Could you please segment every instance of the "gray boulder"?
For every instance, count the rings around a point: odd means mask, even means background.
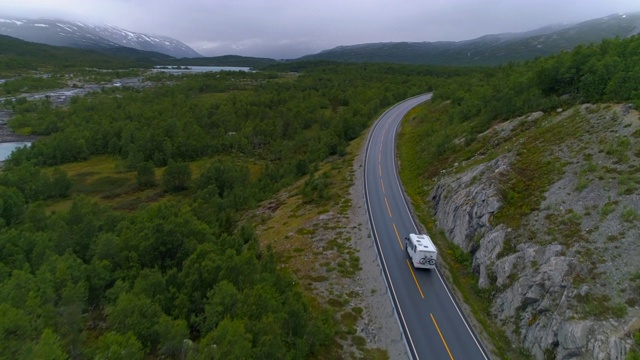
[[[498,189],[497,178],[507,168],[510,161],[510,157],[500,157],[490,162],[478,166],[464,173],[456,178],[448,178],[444,181],[439,182],[431,193],[431,198],[437,220],[438,226],[444,230],[448,239],[467,251],[475,251],[473,241],[474,237],[483,235],[491,229],[489,221],[491,216],[500,208],[501,200]]]

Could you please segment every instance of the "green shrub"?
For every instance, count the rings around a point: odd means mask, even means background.
[[[622,213],[622,219],[624,222],[631,223],[635,222],[638,218],[638,214],[633,208],[625,207],[625,208]]]

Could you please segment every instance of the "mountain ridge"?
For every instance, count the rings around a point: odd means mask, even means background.
[[[35,19],[0,16],[0,34],[17,38],[22,40],[56,46],[64,46],[96,50],[104,52],[110,49],[122,47],[145,51],[150,51],[165,54],[175,58],[190,58],[201,57],[202,55],[178,40],[166,36],[145,34],[132,31],[111,25],[100,25],[81,22],[50,18],[41,18]]]
[[[488,34],[472,39],[459,41],[385,42],[342,45],[286,61],[324,60],[346,62],[386,62],[411,64],[469,66],[489,66],[502,64],[513,61],[522,61],[570,50],[579,45],[599,42],[606,38],[629,37],[640,33],[640,12],[614,14],[573,24],[552,24],[528,31]],[[96,50],[104,53],[120,55],[133,49],[167,55],[177,59],[206,59],[202,55],[178,40],[166,36],[144,34],[131,31],[113,25],[93,25],[83,22],[49,18],[31,19],[0,16],[0,34],[27,41],[56,46],[63,46]],[[145,55],[133,53],[129,57],[137,58]]]
[[[521,61],[569,50],[579,45],[599,42],[606,38],[628,37],[640,34],[640,12],[614,14],[573,24],[561,25],[549,25],[536,29],[519,33],[488,34],[473,39],[458,41],[412,42],[387,42],[344,45],[295,59],[295,61],[310,60],[328,60],[348,62],[389,62],[413,64],[481,66],[496,65],[513,61]]]

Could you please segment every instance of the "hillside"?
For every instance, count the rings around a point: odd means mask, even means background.
[[[28,42],[0,34],[0,74],[5,75],[25,74],[40,70],[47,71],[55,68],[60,69],[91,67],[109,69],[118,69],[137,67],[150,67],[154,62],[152,57],[146,57],[151,54],[132,49],[122,56],[108,55],[90,50],[45,45]],[[136,61],[132,58],[143,58],[143,61]]]
[[[35,19],[0,17],[0,34],[14,37],[27,41],[57,46],[62,46],[94,50],[104,52],[108,52],[115,48],[127,48],[164,54],[174,58],[197,57],[202,56],[181,41],[164,36],[143,34],[130,31],[112,25],[99,25],[59,19]]]
[[[84,67],[106,69],[148,68],[159,65],[174,66],[228,66],[261,67],[277,64],[276,60],[265,58],[258,58],[237,56],[203,57],[177,59],[161,53],[150,51],[145,51],[127,47],[114,47],[97,50],[81,49],[63,46],[53,46],[30,42],[4,35],[0,35],[0,75],[10,76],[29,73],[35,71],[48,71],[55,68],[61,69],[80,68]]]
[[[578,45],[600,42],[602,39],[619,37],[624,38],[640,33],[640,13],[612,15],[567,26],[550,26],[528,32],[487,35],[475,39],[462,41],[369,43],[349,46],[341,46],[315,54],[304,56],[295,60],[328,60],[346,62],[385,62],[415,64],[448,65],[461,65],[466,66],[503,64],[513,61],[520,61],[553,54],[572,49]]]
[[[536,360],[555,353],[555,358],[602,358],[605,354],[613,359],[624,358],[629,341],[622,334],[632,332],[640,326],[640,311],[638,301],[640,285],[636,280],[640,251],[638,247],[640,212],[636,198],[640,191],[636,169],[640,164],[636,150],[639,146],[640,123],[637,112],[624,107],[585,105],[557,113],[536,113],[502,123],[481,136],[491,139],[494,155],[474,157],[454,168],[445,169],[445,175],[438,178],[429,198],[438,224],[449,240],[471,254],[471,263],[481,289],[494,292],[490,310],[512,341],[521,343]],[[516,226],[497,224],[494,220],[508,210],[500,190],[506,177],[525,161],[523,152],[533,152],[538,156],[563,164],[544,191],[541,202]],[[563,134],[562,129],[571,129],[571,134]]]
[[[159,61],[157,65],[163,65],[174,66],[178,65],[187,66],[227,66],[250,67],[254,67],[254,68],[267,66],[279,63],[279,61],[268,58],[261,58],[230,55],[226,55],[224,56],[191,58],[183,59],[172,59],[161,61]]]
[[[622,40],[611,40],[529,63],[500,68],[481,76],[470,76],[461,81],[454,81],[437,89],[432,100],[405,122],[400,135],[400,162],[402,179],[427,230],[436,239],[451,281],[461,288],[466,301],[494,338],[519,347],[519,357],[539,359],[637,359],[640,347],[640,252],[638,245],[640,234],[640,181],[637,170],[640,165],[640,123],[636,109],[640,104],[640,86],[636,79],[640,72],[640,36]],[[513,358],[507,347],[496,341],[498,352],[505,358]]]

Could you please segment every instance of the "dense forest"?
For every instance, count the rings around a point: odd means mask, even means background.
[[[423,167],[423,173],[429,175],[437,174],[446,163],[447,155],[457,147],[465,147],[494,124],[535,111],[548,111],[583,103],[612,102],[628,102],[640,108],[640,36],[625,39],[608,39],[598,44],[579,46],[572,51],[521,63],[512,63],[483,71],[477,71],[443,82],[437,87],[432,100],[427,106],[436,109],[415,136],[423,140],[415,142],[419,153],[432,155],[438,165],[415,164]],[[462,138],[466,141],[453,141]],[[474,149],[469,149],[470,156]]]
[[[611,40],[547,58],[493,68],[453,68],[382,64],[341,64],[322,62],[279,63],[257,72],[225,72],[176,76],[156,74],[148,78],[157,85],[146,89],[123,87],[111,88],[73,99],[67,107],[55,107],[48,101],[7,100],[3,105],[15,114],[10,124],[15,131],[41,136],[37,143],[15,152],[0,171],[0,343],[0,356],[8,359],[55,358],[141,359],[146,358],[230,359],[323,358],[323,349],[331,345],[335,330],[330,311],[300,291],[293,276],[278,266],[278,260],[270,249],[260,247],[250,223],[242,222],[242,213],[304,176],[315,176],[320,162],[345,155],[347,144],[359,136],[385,108],[407,97],[435,90],[432,106],[440,108],[439,115],[422,125],[416,149],[437,159],[434,165],[416,164],[426,174],[440,170],[453,146],[464,146],[494,123],[535,110],[547,110],[587,101],[629,101],[640,105],[640,37],[625,40]],[[147,198],[114,208],[110,200],[125,193],[141,194]],[[99,170],[87,164],[109,164],[112,174],[86,183]]]
[[[16,131],[42,136],[29,148],[20,149],[5,162],[0,177],[2,197],[0,235],[0,302],[4,315],[0,325],[0,352],[9,358],[33,358],[45,353],[57,358],[218,358],[222,359],[323,357],[320,349],[331,345],[335,327],[327,309],[302,293],[291,276],[277,266],[277,260],[271,250],[260,248],[251,225],[240,221],[242,212],[306,175],[314,175],[319,163],[330,157],[343,156],[348,143],[357,137],[386,106],[429,89],[438,80],[434,70],[392,65],[315,65],[300,73],[270,71],[252,72],[227,72],[179,76],[156,74],[151,78],[157,85],[149,89],[111,88],[73,99],[67,107],[54,107],[48,100],[28,101],[21,97],[4,103],[15,115],[10,124]],[[113,176],[104,176],[89,184],[82,182],[95,171],[89,164],[73,174],[64,169],[95,159],[112,163]],[[127,193],[153,193],[152,198],[123,208],[109,206],[109,199]],[[312,200],[315,187],[312,181],[306,190]]]

